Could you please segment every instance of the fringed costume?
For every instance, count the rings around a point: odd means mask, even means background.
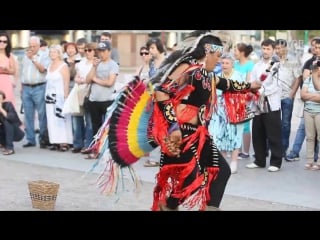
[[[160,171],[157,175],[157,184],[154,190],[154,199],[152,210],[158,210],[161,204],[173,209],[182,204],[185,207],[190,209],[198,206],[200,210],[205,210],[207,204],[210,200],[210,187],[212,183],[216,178],[219,172],[221,155],[208,132],[207,124],[211,117],[212,111],[215,107],[216,103],[216,87],[222,90],[227,90],[227,80],[221,78],[219,84],[215,84],[214,77],[192,59],[187,58],[179,63],[188,63],[190,66],[185,73],[187,80],[183,86],[178,86],[176,82],[167,78],[156,90],[164,92],[170,96],[170,100],[160,103],[154,104],[153,119],[153,135],[156,141],[161,147]],[[178,156],[171,156],[164,141],[163,136],[167,136],[169,131],[177,126],[182,131],[183,141],[181,147],[181,154]],[[229,90],[235,91],[248,89],[249,85],[239,83],[235,81],[230,81],[231,86]],[[179,104],[186,104],[181,114],[175,116],[176,109]],[[187,123],[196,116],[198,116],[199,125],[194,125]]]

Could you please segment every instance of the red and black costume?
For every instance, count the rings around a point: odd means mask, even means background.
[[[154,106],[153,119],[153,136],[155,140],[161,147],[160,170],[156,177],[157,182],[154,191],[154,197],[152,210],[159,210],[159,204],[163,204],[172,209],[177,208],[181,204],[189,209],[198,206],[200,210],[204,210],[208,205],[219,207],[224,191],[225,187],[230,175],[230,169],[226,161],[219,152],[208,132],[207,125],[216,101],[215,88],[227,91],[242,91],[250,87],[250,83],[239,83],[234,81],[221,78],[218,84],[214,82],[215,77],[194,60],[189,57],[180,62],[183,63],[188,63],[190,67],[184,72],[185,82],[181,87],[173,80],[168,78],[155,90],[167,93],[171,99],[164,101],[156,102]],[[182,143],[180,156],[172,156],[169,152],[163,138],[175,129],[180,129],[182,133]],[[176,109],[179,104],[185,104],[186,106],[178,117],[175,115]],[[198,126],[187,122],[196,116],[198,116]]]

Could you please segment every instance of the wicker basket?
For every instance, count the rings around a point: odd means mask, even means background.
[[[57,195],[59,188],[59,184],[42,180],[38,180],[36,181],[32,181],[28,182],[28,186],[30,195],[32,202],[32,207],[35,208],[43,210],[52,210],[56,207],[55,206]]]

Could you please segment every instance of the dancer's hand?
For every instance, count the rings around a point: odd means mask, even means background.
[[[165,138],[165,142],[170,153],[174,156],[180,157],[179,156],[181,151],[180,146],[182,142],[182,134],[180,130],[176,130],[171,133],[170,133],[168,137]]]

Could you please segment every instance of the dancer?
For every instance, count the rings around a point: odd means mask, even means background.
[[[209,134],[207,126],[216,104],[216,88],[226,91],[239,92],[248,92],[251,88],[258,89],[261,85],[256,82],[251,83],[239,82],[209,74],[215,67],[223,51],[222,41],[210,33],[203,33],[197,37],[199,31],[195,31],[183,44],[182,49],[177,50],[164,61],[158,74],[150,80],[155,84],[158,82],[154,96],[155,101],[153,113],[153,135],[155,140],[161,147],[160,169],[156,177],[157,182],[154,191],[154,196],[152,210],[177,210],[180,204],[190,210],[198,206],[200,210],[217,210],[221,203],[226,185],[231,173],[230,168],[224,157],[221,155]]]

